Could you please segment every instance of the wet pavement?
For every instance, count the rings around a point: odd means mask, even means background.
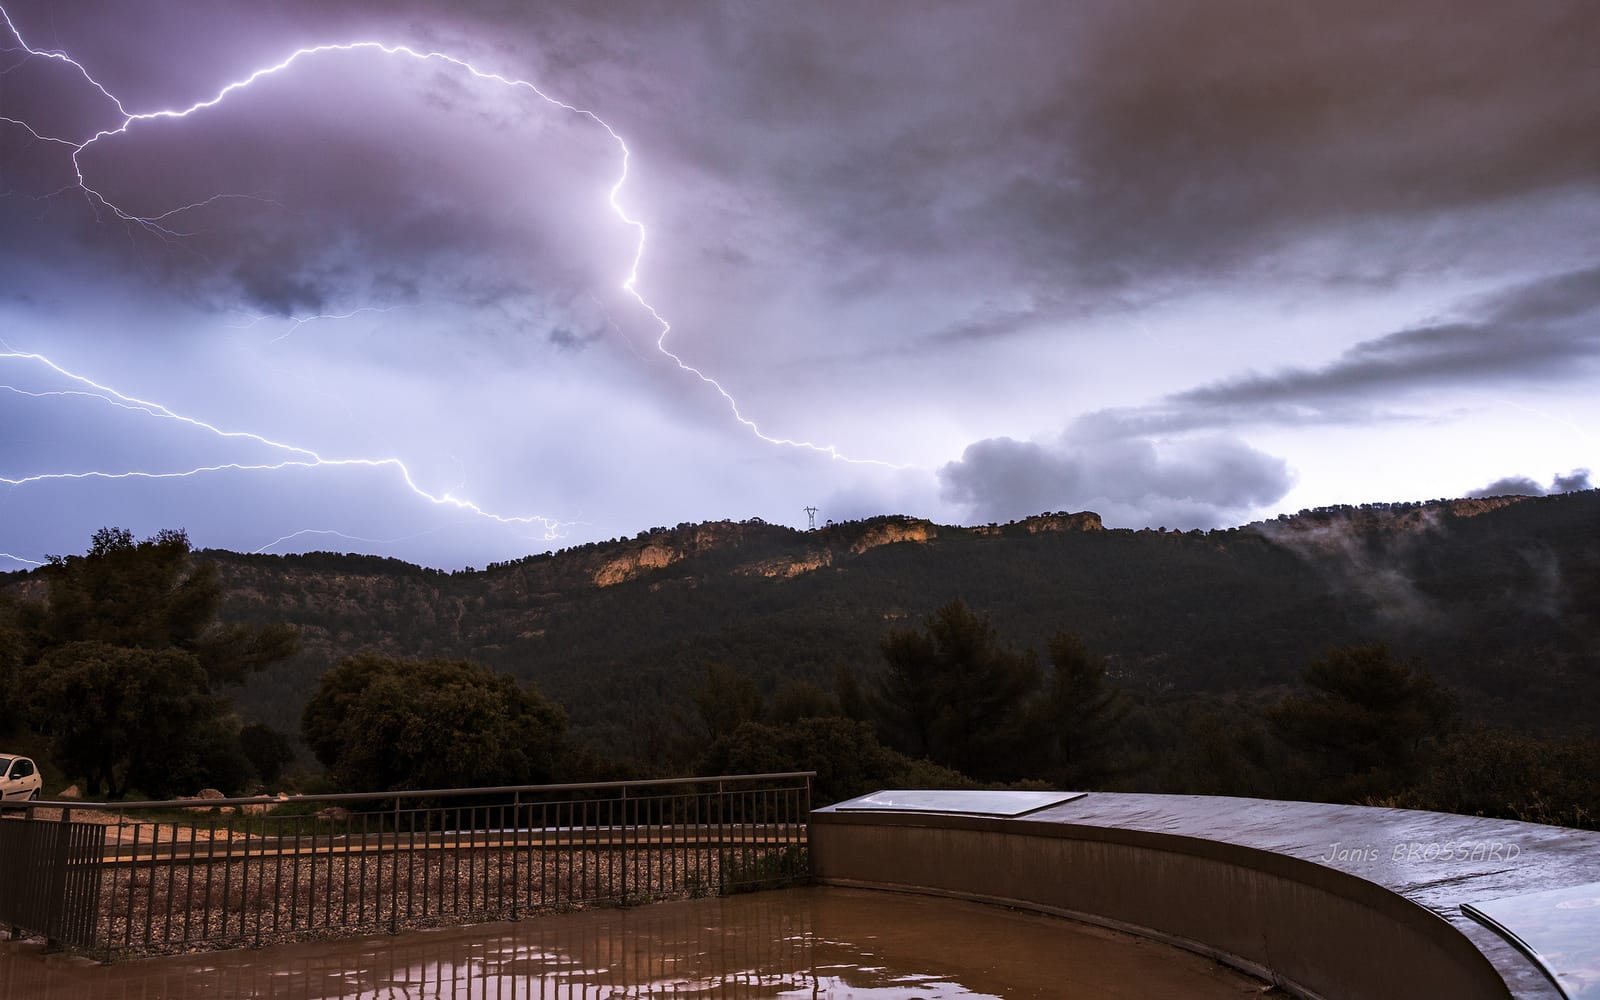
[[[0,996],[10,1000],[155,1000],[159,998],[399,998],[610,1000],[663,997],[738,1000],[785,997],[866,1000],[942,997],[1115,999],[1259,997],[1262,984],[1207,959],[1138,938],[1045,916],[952,900],[852,889],[808,888],[656,904],[637,908],[590,910],[495,924],[126,962],[106,967],[66,955],[44,955],[39,943],[0,942]]]

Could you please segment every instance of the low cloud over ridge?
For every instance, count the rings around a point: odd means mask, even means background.
[[[938,470],[945,499],[966,505],[974,521],[1001,521],[1055,509],[1094,509],[1112,526],[1164,525],[1180,529],[1217,527],[1242,519],[1251,509],[1276,503],[1288,492],[1294,477],[1284,460],[1257,450],[1236,437],[1220,434],[1158,442],[1150,439],[1083,441],[1066,436],[1049,445],[998,437],[971,444],[959,459]]]
[[[1497,480],[1480,489],[1469,492],[1468,497],[1483,497],[1512,495],[1529,496],[1544,496],[1591,489],[1590,470],[1584,468],[1571,470],[1566,476],[1555,474],[1548,488],[1525,476],[1512,476]]]

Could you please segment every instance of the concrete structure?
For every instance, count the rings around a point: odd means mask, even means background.
[[[1594,996],[1600,979],[1589,979],[1600,947],[1600,834],[1526,823],[1396,809],[1214,797],[1130,794],[952,793],[885,792],[814,811],[809,837],[814,872],[823,883],[911,891],[982,900],[1053,913],[1151,937],[1211,956],[1310,998],[1416,997],[1561,999]],[[1550,969],[1462,910],[1464,904],[1520,922],[1518,901],[1565,898],[1554,929],[1540,929],[1545,945],[1521,941],[1526,951],[1543,952]]]

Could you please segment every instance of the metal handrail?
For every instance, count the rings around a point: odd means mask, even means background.
[[[129,802],[37,801],[26,803],[26,820],[0,822],[0,870],[26,874],[0,881],[0,923],[100,957],[260,945],[272,941],[497,919],[577,905],[612,905],[791,884],[808,876],[808,811],[815,771],[595,782]],[[263,816],[243,815],[237,806],[289,806],[296,803],[346,803],[339,812],[269,808]],[[175,819],[159,810],[190,810],[194,816]]]
[[[101,809],[114,810],[180,808],[250,805],[279,805],[296,802],[354,802],[417,798],[432,798],[525,793],[638,788],[717,783],[815,778],[817,771],[788,772],[592,782],[520,785],[372,792],[294,794],[285,796],[230,797],[94,802],[77,799],[37,799],[15,804],[27,809],[44,808]]]

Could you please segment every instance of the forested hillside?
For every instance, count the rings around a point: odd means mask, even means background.
[[[1546,498],[1329,509],[1236,529],[1203,533],[1102,530],[1094,516],[1047,516],[989,528],[952,528],[890,517],[804,532],[758,523],[683,525],[468,572],[440,573],[381,558],[324,554],[279,557],[207,551],[224,586],[224,621],[294,624],[302,637],[296,657],[252,678],[237,699],[243,713],[293,732],[315,679],[341,657],[362,649],[408,657],[466,657],[532,682],[568,709],[577,730],[620,748],[673,711],[683,711],[708,662],[736,667],[769,694],[791,680],[809,680],[831,691],[840,668],[871,675],[880,669],[879,641],[890,626],[914,624],[951,598],[986,612],[1009,642],[1039,650],[1055,631],[1071,631],[1109,659],[1111,675],[1127,688],[1156,695],[1237,694],[1293,683],[1310,659],[1334,647],[1383,642],[1459,690],[1466,714],[1548,731],[1584,731],[1600,716],[1600,491]]]
[[[361,789],[716,771],[817,769],[822,800],[886,785],[958,785],[975,781],[1376,801],[1596,826],[1600,801],[1600,490],[1542,498],[1496,498],[1317,510],[1221,532],[1106,531],[1094,513],[1051,513],[1005,525],[958,528],[892,516],[802,532],[757,522],[689,524],[452,574],[373,557],[322,553],[282,557],[193,550],[179,529],[138,542],[122,528],[97,531],[89,552],[0,580],[0,671],[23,695],[0,710],[0,737],[33,741],[69,775],[120,794],[209,782],[239,789],[277,780],[297,741],[327,770],[302,779]]]

